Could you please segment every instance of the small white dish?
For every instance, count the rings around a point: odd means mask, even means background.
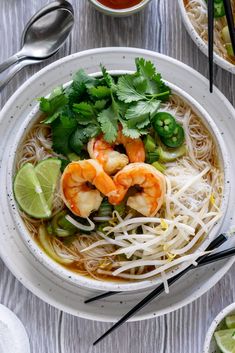
[[[200,36],[197,32],[189,18],[189,17],[185,8],[184,0],[178,0],[178,2],[182,18],[182,19],[187,30],[192,39],[201,51],[207,56],[208,56],[208,46]],[[235,65],[234,65],[223,58],[215,52],[214,53],[214,62],[219,66],[233,74],[235,74]]]
[[[139,3],[138,4],[128,8],[120,9],[114,9],[104,5],[100,2],[97,0],[89,0],[91,4],[95,6],[96,9],[103,13],[107,15],[110,15],[116,17],[123,17],[131,15],[140,11],[145,8],[145,6],[152,0],[143,0]]]
[[[16,315],[10,310],[6,307],[0,304],[0,353],[30,353],[30,348],[28,336],[24,327],[22,323]]]
[[[221,325],[223,325],[224,318],[230,315],[235,315],[235,303],[233,303],[223,309],[216,317],[211,324],[206,335],[203,351],[203,353],[220,353],[220,351],[218,347],[214,338],[214,334],[216,330],[220,328]]]

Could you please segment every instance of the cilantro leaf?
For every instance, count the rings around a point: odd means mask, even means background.
[[[101,131],[99,126],[97,125],[90,124],[85,127],[81,126],[77,126],[76,130],[72,133],[70,137],[69,144],[73,151],[77,153],[79,155],[81,152],[84,146],[89,140],[90,139],[98,135]]]
[[[155,74],[156,74],[156,70],[152,62],[150,61],[146,61],[146,60],[142,58],[138,59],[137,57],[136,62],[137,71],[141,77],[145,78],[147,83],[146,88],[146,93],[153,94],[159,93],[158,92],[158,87],[156,82],[152,80]]]
[[[146,93],[147,85],[147,81],[144,77],[138,76],[134,77],[133,78],[133,83],[136,89],[139,93],[141,93],[145,94]]]
[[[72,118],[68,116],[61,116],[60,119],[60,121],[62,125],[65,129],[72,129],[76,127],[77,125],[76,121]]]
[[[153,78],[154,82],[157,84],[158,88],[158,99],[160,99],[162,101],[167,101],[169,98],[171,94],[171,90],[170,87],[165,84],[161,77],[161,74],[157,73]]]
[[[46,114],[47,118],[44,121],[44,123],[49,124],[58,118],[59,114],[62,109],[68,102],[68,100],[64,93],[61,93],[61,89],[59,94],[52,93],[52,95],[48,98],[41,97],[39,100],[40,102],[39,108],[42,112]]]
[[[151,79],[156,73],[156,70],[154,64],[150,61],[148,61],[143,58],[136,58],[135,62],[136,64],[137,72],[139,72],[141,76],[142,76],[147,79]]]
[[[111,92],[116,92],[117,88],[116,84],[115,84],[114,80],[111,75],[107,72],[106,68],[102,65],[100,65],[102,72],[104,80],[109,88],[113,91]]]
[[[128,110],[126,111],[125,118],[129,120],[130,119],[136,118],[136,117],[145,115],[146,114],[150,114],[150,116],[154,115],[157,111],[158,110],[160,105],[160,101],[156,100],[153,100],[149,101],[140,101],[130,106]]]
[[[86,125],[92,122],[96,122],[96,119],[94,110],[92,104],[91,104],[84,102],[80,102],[82,103],[77,103],[73,104],[73,111],[78,114],[76,114],[76,120],[77,120],[79,124]]]
[[[98,111],[100,111],[104,109],[108,101],[108,100],[103,99],[101,100],[97,100],[94,105],[94,109]]]
[[[104,134],[104,137],[106,141],[111,143],[115,141],[117,136],[118,126],[118,121],[117,117],[114,112],[112,106],[107,109],[103,110],[98,116],[98,118],[97,118],[101,126],[101,129]]]
[[[122,128],[122,132],[124,135],[133,139],[137,139],[138,138],[142,135],[144,135],[148,133],[148,130],[146,129],[141,129],[133,127],[128,126],[128,125],[130,122],[131,121],[126,122],[128,121],[121,120]]]
[[[125,102],[126,103],[130,103],[132,102],[146,99],[144,92],[144,87],[142,82],[141,86],[139,81],[136,81],[136,77],[133,75],[126,75],[119,77],[117,86],[118,88],[117,95],[119,99],[120,100]]]
[[[149,125],[150,123],[150,121],[149,114],[143,114],[145,115],[136,116],[136,117],[131,119],[126,122],[126,126],[131,129],[134,128],[141,129]]]
[[[128,103],[126,103],[117,99],[115,99],[116,108],[118,111],[120,116],[124,117],[126,113],[126,112],[130,106],[130,104]]]
[[[40,111],[45,112],[43,113],[47,113],[51,111],[51,104],[50,99],[44,98],[46,97],[42,97],[40,98],[39,99],[40,104],[39,107]]]
[[[69,140],[72,133],[76,128],[77,124],[76,120],[66,116],[62,116],[51,124],[52,132],[52,147],[54,151],[60,154],[67,155],[71,150],[69,144]]]
[[[137,72],[140,76],[140,77],[145,78],[147,83],[146,92],[152,95],[163,93],[165,93],[166,94],[160,96],[162,97],[158,99],[164,100],[168,99],[171,92],[170,88],[165,84],[162,80],[161,74],[157,73],[154,64],[150,61],[148,61],[143,58],[138,58],[134,61],[136,62]]]
[[[69,145],[71,149],[79,155],[83,147],[87,137],[83,134],[83,132],[80,127],[76,127],[78,128],[71,134],[69,141]]]
[[[77,103],[73,104],[73,111],[78,113],[82,115],[87,117],[95,115],[94,114],[94,113],[92,105],[86,102],[80,102],[82,103]]]
[[[111,91],[109,87],[103,86],[98,86],[96,87],[92,87],[88,89],[88,93],[94,98],[97,99],[101,99],[105,98],[110,97]]]
[[[95,137],[101,133],[101,129],[99,125],[90,124],[88,125],[83,129],[83,133],[88,139],[88,141],[90,137],[91,138]]]
[[[69,100],[70,104],[83,100],[87,92],[87,87],[94,86],[96,85],[97,81],[94,77],[87,75],[84,70],[81,69],[75,74],[73,78],[73,82],[71,84],[66,90],[66,94]]]

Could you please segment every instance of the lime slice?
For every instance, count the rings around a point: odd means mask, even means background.
[[[27,163],[20,169],[16,175],[14,182],[14,192],[16,200],[21,208],[25,212],[29,215],[35,218],[47,218],[51,216],[51,212],[49,208],[45,198],[34,168],[32,164]]]
[[[231,315],[233,316],[229,316],[225,318],[225,321],[227,328],[232,329],[230,328],[235,328],[235,315]]]
[[[53,158],[49,158],[38,163],[38,164],[35,168],[35,170],[37,177],[39,181],[45,198],[49,208],[51,209],[52,207],[53,198],[54,194],[58,181],[58,180],[60,173],[61,162],[59,159]]]
[[[218,346],[222,353],[235,353],[235,330],[233,329],[226,329],[224,330],[216,331],[214,335]]]

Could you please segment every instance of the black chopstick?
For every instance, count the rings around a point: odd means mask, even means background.
[[[92,344],[95,345],[103,339],[117,328],[127,321],[127,320],[139,311],[150,302],[158,296],[164,291],[164,284],[161,284],[151,292],[142,300],[136,305],[126,314],[107,331],[99,338]],[[217,238],[213,240],[209,246],[207,247],[206,251],[210,251],[215,249],[221,245],[227,240],[227,236],[224,234],[220,234]],[[170,286],[174,283],[185,274],[192,269],[196,268],[195,267],[194,265],[191,265],[182,271],[178,274],[168,280],[168,286]],[[198,265],[204,261],[208,256],[209,255],[203,255],[196,260],[198,264]],[[235,253],[235,248],[234,250],[234,255]]]
[[[232,248],[224,250],[214,254],[208,255],[198,266],[201,267],[221,260],[227,258],[234,256],[235,256],[235,247],[232,247]],[[196,269],[197,267],[197,266],[195,267]]]
[[[233,13],[232,9],[231,2],[230,0],[223,0],[226,17],[228,25],[229,32],[230,34],[231,42],[233,50],[234,56],[235,54],[235,26],[233,17]]]
[[[91,302],[102,299],[107,297],[112,296],[116,294],[121,293],[121,291],[113,292],[115,291],[108,291],[110,292],[105,292],[98,295],[94,297],[88,299],[83,302],[86,304],[91,303]]]
[[[208,49],[209,69],[209,83],[210,87],[209,87],[211,94],[213,91],[213,55],[214,35],[214,0],[208,0]]]

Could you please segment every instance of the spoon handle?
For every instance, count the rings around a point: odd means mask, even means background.
[[[7,69],[14,64],[20,61],[21,59],[22,61],[22,55],[20,55],[20,51],[19,53],[17,53],[8,58],[6,61],[1,64],[0,65],[0,73],[1,73]]]
[[[5,73],[0,74],[0,91],[5,87],[7,83],[9,83],[12,78],[24,67],[28,65],[37,64],[41,62],[41,60],[25,59],[27,60],[21,61],[17,63]]]

